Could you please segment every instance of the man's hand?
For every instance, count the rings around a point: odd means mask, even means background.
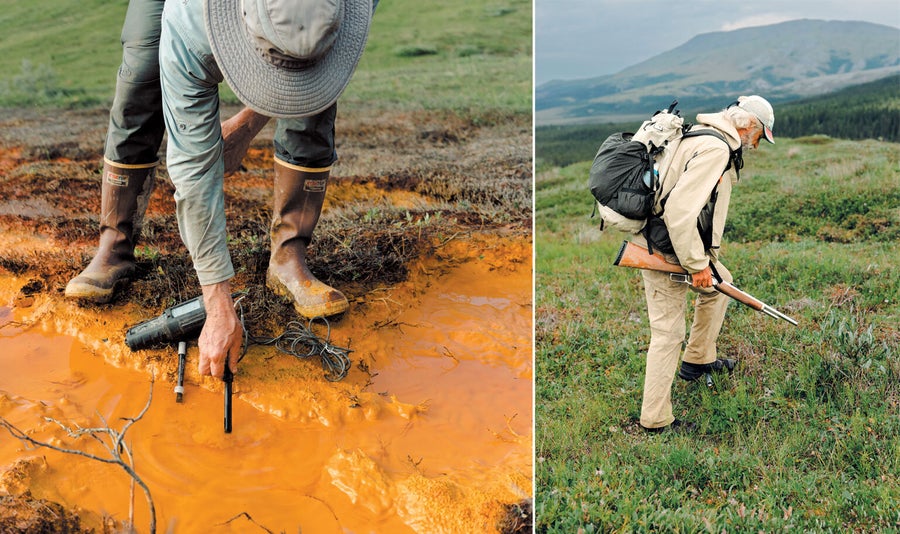
[[[209,375],[222,378],[224,374],[225,365],[227,361],[232,372],[236,372],[241,350],[243,331],[234,308],[234,304],[232,299],[230,282],[226,281],[215,284],[202,286],[203,299],[207,317],[198,340],[199,352],[199,371],[201,375]]]
[[[694,287],[703,288],[713,287],[713,279],[711,267],[707,266],[704,270],[692,274],[692,284]]]
[[[224,174],[227,176],[239,170],[243,159],[251,142],[259,132],[268,122],[270,118],[255,112],[249,108],[245,108],[222,124],[222,133],[224,144],[224,163],[225,167]]]

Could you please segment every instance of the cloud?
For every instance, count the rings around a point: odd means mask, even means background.
[[[614,73],[685,43],[698,34],[716,31],[731,31],[749,27],[775,24],[798,19],[845,20],[860,20],[900,27],[900,11],[897,0],[756,0],[749,1],[719,0],[643,0],[639,4],[629,0],[533,0],[535,12],[535,42],[536,80],[538,84],[554,78],[566,79],[587,78]]]
[[[755,15],[722,24],[720,28],[721,31],[730,31],[750,27],[769,25],[796,19],[798,17],[782,14],[770,13],[768,14]]]

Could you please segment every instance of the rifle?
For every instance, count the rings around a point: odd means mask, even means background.
[[[692,285],[692,277],[681,265],[669,262],[662,254],[656,253],[651,254],[646,248],[628,241],[624,241],[615,260],[614,265],[669,273],[670,279],[675,282]],[[758,299],[723,280],[713,268],[714,289],[755,310],[760,311],[774,318],[782,319],[797,327],[797,321],[781,313]]]

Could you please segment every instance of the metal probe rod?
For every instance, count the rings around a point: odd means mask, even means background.
[[[178,369],[177,384],[174,390],[176,394],[176,403],[183,403],[183,397],[184,389],[183,385],[184,381],[184,374],[186,362],[186,342],[180,341],[178,344],[178,354],[179,358],[178,363]]]
[[[233,375],[226,359],[223,377],[224,387],[224,433],[231,433],[232,429],[232,391]]]

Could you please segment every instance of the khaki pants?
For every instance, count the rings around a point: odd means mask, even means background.
[[[671,281],[667,273],[642,270],[651,334],[651,339],[647,355],[644,387],[640,421],[641,425],[647,428],[657,428],[667,426],[674,421],[671,398],[671,387],[679,362],[679,357],[685,336],[686,295],[691,286]],[[695,312],[689,338],[684,353],[684,361],[697,364],[710,363],[716,360],[716,340],[722,326],[729,297],[714,290],[696,290],[697,296],[695,302]],[[731,282],[732,278],[728,270],[716,261],[714,265],[721,278]]]

